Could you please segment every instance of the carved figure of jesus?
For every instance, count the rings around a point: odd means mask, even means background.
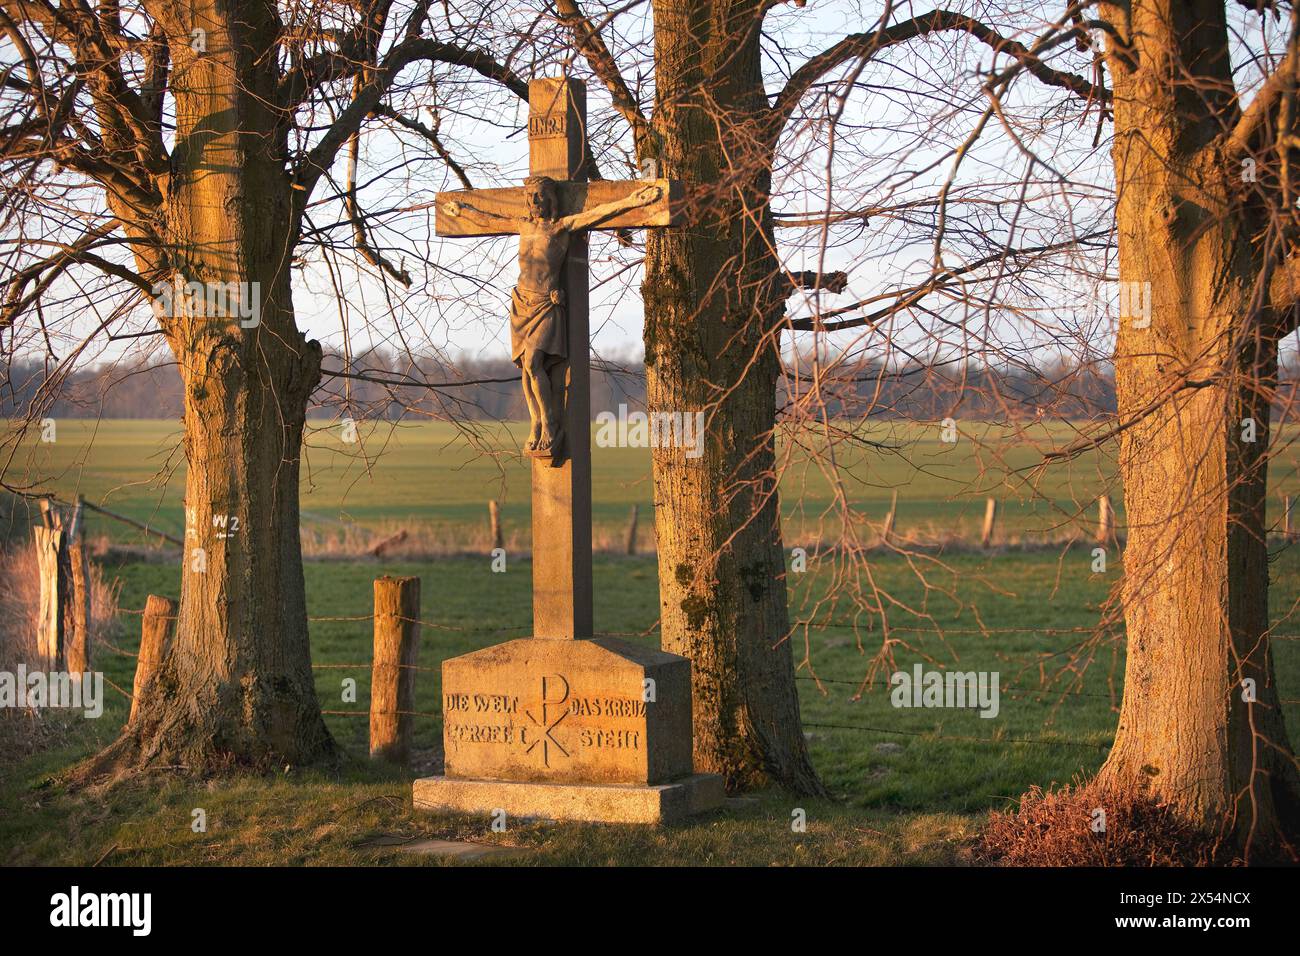
[[[525,182],[526,215],[519,219],[485,211],[464,202],[447,202],[443,208],[454,217],[469,209],[480,217],[510,221],[519,233],[519,280],[512,293],[510,312],[512,360],[521,370],[524,396],[532,422],[525,452],[532,457],[558,459],[562,456],[564,376],[555,372],[563,369],[568,357],[564,269],[572,232],[590,229],[619,214],[656,202],[664,193],[659,185],[649,185],[624,199],[566,216],[559,216],[559,198],[554,179],[544,176],[530,176]]]

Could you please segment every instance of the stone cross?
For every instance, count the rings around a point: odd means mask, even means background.
[[[530,177],[524,187],[441,193],[436,200],[436,229],[441,236],[520,235],[520,278],[510,306],[512,357],[520,367],[531,420],[534,634],[444,660],[442,670],[444,773],[413,781],[413,807],[434,811],[626,823],[654,823],[675,820],[723,805],[723,778],[693,772],[691,667],[688,659],[642,645],[592,635],[591,496],[587,228],[617,229],[673,225],[681,190],[668,181],[587,182],[584,89],[571,79],[543,79],[530,82]]]
[[[512,357],[519,366],[531,420],[527,451],[532,459],[532,519],[534,638],[573,639],[592,636],[590,400],[587,230],[662,227],[677,224],[681,187],[666,180],[588,181],[585,88],[578,80],[546,77],[529,82],[529,131],[530,175],[524,187],[467,190],[439,193],[435,202],[438,236],[471,237],[518,234],[520,238],[520,278],[511,302]]]

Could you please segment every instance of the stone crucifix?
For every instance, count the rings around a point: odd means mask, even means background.
[[[565,267],[573,234],[616,219],[620,214],[651,206],[666,192],[655,182],[624,198],[566,215],[560,214],[556,180],[544,175],[531,175],[525,183],[526,214],[520,218],[481,209],[461,200],[446,201],[442,208],[453,218],[472,214],[486,221],[495,221],[519,233],[519,280],[512,293],[510,312],[512,360],[521,369],[523,388],[532,426],[525,450],[530,457],[550,459],[552,463],[563,460],[563,377],[552,373],[568,359],[565,283]]]
[[[519,364],[532,421],[527,450],[531,456],[534,634],[444,660],[442,667],[444,774],[413,781],[412,807],[436,811],[625,823],[665,823],[723,805],[723,778],[693,772],[691,666],[687,658],[593,633],[591,562],[591,485],[587,229],[670,226],[681,203],[679,186],[666,181],[587,182],[584,89],[571,79],[543,79],[530,82],[530,176],[524,188],[472,190],[440,194],[436,201],[436,229],[443,236],[520,235],[520,277],[509,307],[514,360]]]
[[[590,404],[587,230],[674,226],[681,187],[666,180],[588,181],[585,88],[578,80],[545,77],[529,83],[529,126],[530,174],[523,187],[465,190],[436,195],[436,234],[447,237],[519,235],[519,279],[510,299],[512,359],[521,369],[522,386],[531,419],[525,451],[532,459],[534,638],[580,638],[592,635]]]

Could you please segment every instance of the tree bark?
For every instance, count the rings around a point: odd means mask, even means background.
[[[246,318],[229,298],[214,308],[173,294],[170,313],[159,317],[178,364],[184,385],[187,529],[179,617],[174,641],[122,738],[82,769],[85,778],[161,765],[199,771],[230,766],[300,765],[333,759],[334,745],[321,716],[311,668],[299,531],[299,464],[307,401],[320,376],[320,343],[306,340],[295,325],[290,286],[291,254],[298,232],[286,159],[285,117],[275,109],[277,23],[271,5],[199,0],[185,21],[167,23],[173,53],[176,143],[163,201],[165,247],[159,260],[140,263],[181,282],[242,293],[254,312]],[[203,50],[191,47],[192,27],[205,30]]]
[[[1268,569],[1264,510],[1270,394],[1276,379],[1277,338],[1253,295],[1262,266],[1250,205],[1241,200],[1238,168],[1220,152],[1222,116],[1231,115],[1228,45],[1223,2],[1136,1],[1123,32],[1132,37],[1137,66],[1128,68],[1112,55],[1115,95],[1115,164],[1121,282],[1150,284],[1150,325],[1144,314],[1121,318],[1116,357],[1116,387],[1122,433],[1120,455],[1127,521],[1124,600],[1128,645],[1123,703],[1115,745],[1098,778],[1105,787],[1146,793],[1249,854],[1274,852],[1296,828],[1300,794],[1292,751],[1280,711],[1268,635]],[[1107,5],[1107,18],[1125,25],[1117,5]],[[1248,441],[1247,418],[1255,423],[1254,441]]]
[[[691,659],[693,671],[694,760],[697,771],[721,773],[733,791],[773,781],[799,793],[824,791],[809,760],[802,729],[790,646],[784,558],[774,463],[775,404],[785,287],[774,251],[769,195],[773,150],[765,123],[767,107],[760,69],[759,32],[761,5],[655,0],[656,107],[650,135],[642,141],[645,157],[657,160],[660,175],[685,181],[693,222],[682,228],[650,231],[643,288],[649,409],[653,412],[704,412],[703,454],[692,459],[679,447],[652,451],[663,648]]]

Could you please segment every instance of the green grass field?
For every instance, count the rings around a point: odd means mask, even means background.
[[[923,608],[929,618],[892,615],[898,665],[999,672],[1001,700],[996,720],[971,711],[902,709],[891,706],[885,674],[862,684],[881,639],[880,624],[837,611],[793,635],[803,716],[814,760],[836,799],[804,801],[776,792],[761,793],[689,825],[661,829],[532,823],[492,833],[488,821],[410,814],[409,776],[369,764],[365,716],[328,716],[330,729],[349,757],[336,776],[296,770],[210,785],[157,776],[103,795],[68,795],[49,782],[53,774],[112,739],[126,716],[127,699],[108,688],[106,714],[99,720],[74,719],[58,746],[17,762],[0,760],[0,864],[443,863],[399,854],[380,844],[430,835],[527,848],[520,863],[876,864],[961,863],[984,813],[1007,805],[1030,786],[1064,783],[1098,768],[1114,730],[1124,655],[1114,639],[1086,646],[1123,568],[1114,559],[1105,574],[1092,574],[1087,548],[1032,552],[1010,551],[925,558],[928,588],[904,559],[880,555],[871,564],[875,584],[906,606]],[[441,739],[438,664],[442,659],[529,633],[531,569],[526,559],[511,559],[504,574],[492,573],[487,556],[420,561],[309,561],[306,566],[313,655],[323,709],[366,711],[371,631],[369,615],[372,581],[380,574],[417,575],[422,579],[422,640],[417,699],[416,748],[423,760]],[[523,472],[509,460],[451,445],[446,429],[396,429],[387,451],[369,473],[316,436],[302,505],[307,512],[377,521],[399,516],[481,524],[482,500],[506,488],[507,512],[524,521]],[[56,485],[64,495],[76,491],[140,518],[155,510],[168,530],[180,529],[180,475],[161,487],[148,481],[163,461],[145,451],[165,444],[160,423],[101,425],[93,447],[79,456],[60,422],[60,442],[37,451],[62,470]],[[900,486],[900,523],[911,513],[940,523],[983,511],[946,490],[963,482],[940,469],[977,471],[971,451],[914,438],[918,450],[939,461],[911,474],[898,456],[884,456],[854,480],[865,509],[886,505],[891,482]],[[655,560],[604,556],[595,561],[597,631],[627,636],[647,633],[658,615]],[[630,502],[650,503],[645,452],[596,449],[597,513],[621,517]],[[139,610],[148,593],[178,594],[180,571],[175,564],[130,562],[106,567],[121,583],[120,606]],[[1300,627],[1283,624],[1275,655],[1291,733],[1300,736]],[[131,686],[139,618],[125,614],[114,650],[100,648],[95,664],[119,687]],[[1280,551],[1271,567],[1275,618],[1289,611],[1300,586],[1300,558],[1294,549]],[[805,575],[790,575],[792,618],[803,619],[825,591],[833,566],[813,564]],[[1086,476],[1044,480],[1050,503],[1073,502]],[[1051,505],[1040,500],[1007,517],[1013,527],[1033,529]],[[190,831],[191,810],[207,810],[207,833]],[[343,678],[357,680],[357,704],[340,699]],[[791,832],[794,809],[807,811],[807,833]],[[1069,667],[1075,647],[1092,663],[1085,669]],[[1033,450],[1023,445],[1006,453],[1028,463]],[[1095,488],[1105,485],[1105,473],[1095,465]],[[811,484],[804,501],[819,501]],[[942,456],[964,455],[964,466]]]
[[[899,493],[898,531],[927,528],[969,535],[977,533],[986,494],[1001,499],[1001,525],[1007,535],[1053,535],[1096,519],[1096,496],[1109,491],[1119,507],[1110,452],[1094,452],[1036,475],[1030,473],[1044,451],[1071,443],[1078,431],[1068,424],[1035,425],[1020,434],[978,422],[964,427],[957,444],[942,443],[938,427],[884,422],[860,429],[857,444],[839,443],[835,451],[846,496],[865,518],[880,521],[895,490]],[[362,425],[357,443],[343,443],[339,426],[314,428],[306,438],[301,504],[305,526],[331,527],[341,523],[423,522],[454,530],[483,527],[487,499],[500,499],[505,523],[526,537],[528,532],[528,472],[518,453],[521,426],[476,422],[471,437],[444,423],[386,424]],[[14,456],[5,476],[11,485],[25,484],[69,498],[79,493],[89,500],[177,535],[183,528],[184,458],[179,449],[180,426],[172,421],[58,421],[56,443],[41,444],[36,433]],[[599,447],[593,444],[593,520],[598,527],[621,527],[633,503],[647,515],[652,504],[649,450]],[[783,508],[791,538],[816,534],[831,497],[826,476],[808,454],[781,446]],[[92,514],[87,530],[123,542],[142,542],[139,531]],[[1293,469],[1278,468],[1288,485],[1300,486]],[[825,439],[809,434],[808,445],[824,449]],[[831,534],[839,520],[830,518]]]
[[[1007,540],[1057,538],[1088,531],[1096,520],[1098,495],[1110,493],[1122,524],[1122,500],[1114,474],[1113,448],[1108,447],[1036,472],[1045,451],[1067,446],[1080,436],[1079,426],[1068,423],[1036,424],[1017,430],[980,423],[963,424],[957,444],[942,443],[938,426],[883,422],[861,428],[854,443],[839,442],[835,449],[845,495],[862,517],[879,522],[898,491],[898,532],[976,538],[988,495],[1000,499],[999,532]],[[426,525],[443,539],[471,544],[482,538],[488,498],[500,500],[504,524],[524,548],[529,536],[528,470],[518,454],[522,425],[474,422],[469,434],[445,423],[362,424],[357,443],[343,443],[339,426],[311,426],[303,458],[301,509],[305,528],[329,531],[350,526]],[[70,498],[76,495],[179,536],[183,528],[184,457],[179,448],[180,426],[175,422],[66,420],[57,422],[57,441],[45,444],[36,432],[14,455],[5,474],[8,482]],[[593,441],[593,517],[598,539],[617,540],[633,503],[649,516],[653,498],[648,449],[598,447]],[[782,444],[779,453],[787,544],[838,535],[841,520],[831,511],[828,479],[813,457]],[[1299,429],[1286,429],[1276,441],[1269,515],[1276,522],[1281,494],[1300,495]],[[86,530],[121,543],[157,543],[131,527],[91,513]],[[826,440],[814,434],[805,439],[810,448],[826,448]]]

